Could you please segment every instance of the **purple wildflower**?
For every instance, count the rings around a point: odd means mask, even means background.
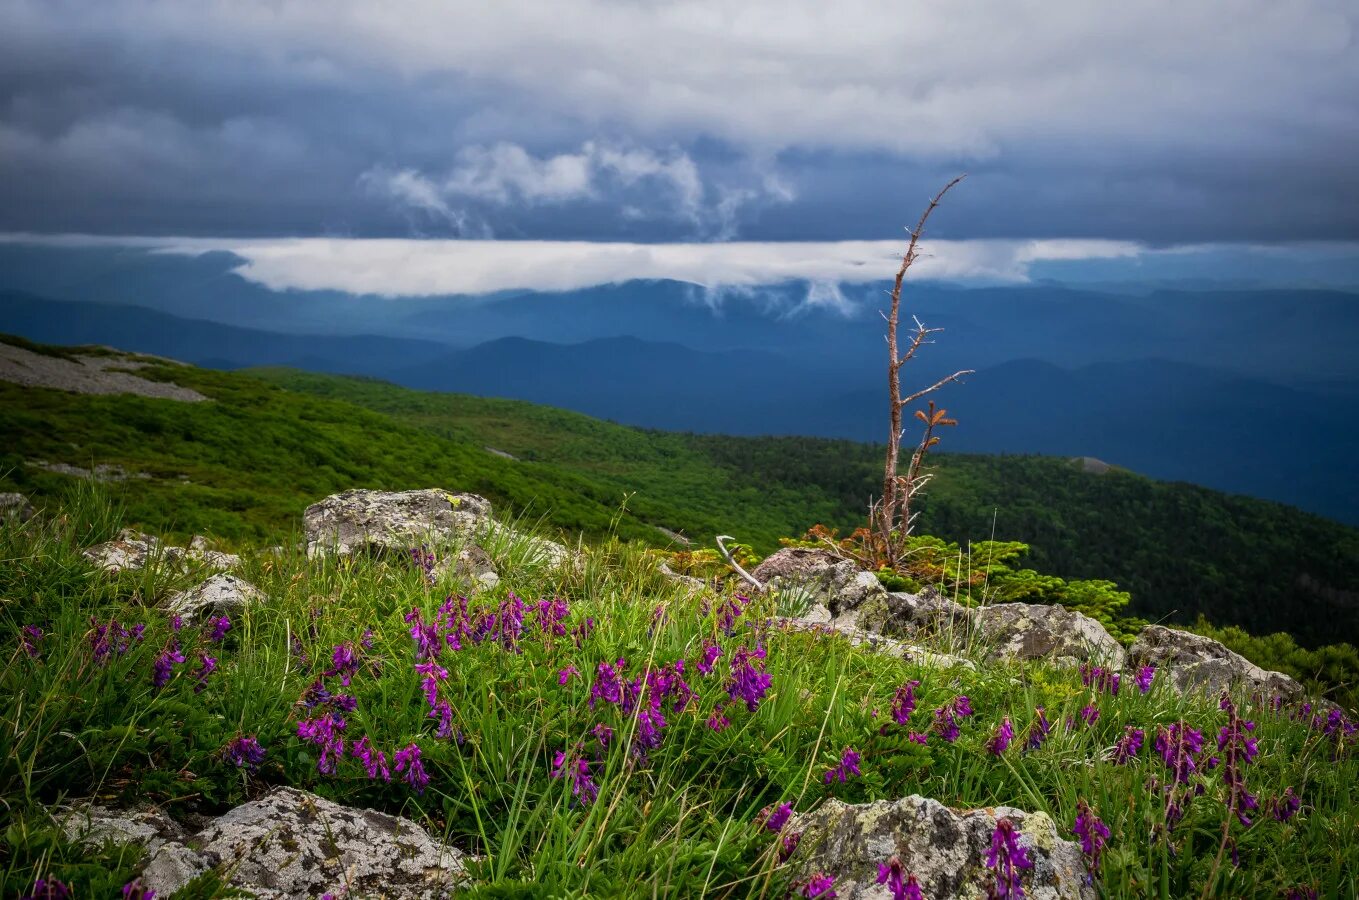
[[[252,772],[263,762],[266,752],[255,736],[239,736],[229,741],[222,752],[225,761],[237,767]]]
[[[1007,749],[1014,737],[1014,729],[1009,717],[1005,716],[1002,722],[987,745],[987,749],[994,755],[999,756]]]
[[[784,835],[781,844],[779,855],[779,859],[780,863],[786,863],[796,851],[799,845],[802,834],[802,832],[792,832]]]
[[[772,676],[764,671],[763,660],[766,652],[761,647],[752,652],[744,646],[734,652],[730,664],[731,675],[727,687],[729,698],[733,700],[739,699],[744,701],[749,711],[754,712],[772,685]],[[761,662],[753,663],[757,658]]]
[[[597,665],[597,678],[591,689],[589,705],[593,710],[599,700],[619,706],[623,702],[622,683],[618,673],[626,667],[626,661],[620,658],[613,664],[602,662]]]
[[[812,875],[800,891],[800,895],[805,898],[821,898],[821,900],[834,900],[838,895],[833,886],[834,882],[834,876],[819,872]]]
[[[145,625],[140,624],[129,630],[115,619],[111,619],[108,624],[102,625],[92,617],[91,622],[93,628],[89,635],[92,652],[95,659],[101,665],[106,664],[110,656],[126,654],[134,643],[139,643],[143,640]]]
[[[1088,858],[1088,868],[1092,875],[1098,871],[1103,850],[1110,836],[1110,830],[1093,812],[1082,799],[1078,804],[1078,813],[1073,826],[1073,832],[1080,840],[1082,851]]]
[[[412,608],[403,620],[411,626],[409,632],[416,645],[416,658],[420,660],[432,660],[437,658],[441,650],[438,629],[434,623],[425,623],[418,608]]]
[[[602,723],[598,723],[592,728],[590,733],[598,742],[602,750],[606,749],[613,738],[614,732],[612,728]]]
[[[153,900],[156,896],[156,892],[144,886],[139,876],[123,886],[121,892],[124,900]]]
[[[21,649],[32,659],[38,659],[40,655],[40,645],[45,637],[41,627],[34,625],[25,625],[20,632]]]
[[[1182,721],[1173,723],[1169,728],[1159,728],[1153,743],[1155,749],[1162,757],[1167,767],[1172,770],[1175,781],[1180,784],[1188,784],[1190,775],[1197,771],[1196,755],[1203,750],[1203,737],[1201,732],[1187,726]]]
[[[429,585],[433,585],[436,581],[435,572],[435,555],[422,545],[418,547],[410,549],[410,555],[415,566],[422,570],[424,578]]]
[[[1141,693],[1145,694],[1150,691],[1156,672],[1156,667],[1151,665],[1146,665],[1139,668],[1134,680],[1136,685]]]
[[[174,665],[186,661],[177,641],[175,641],[163,649],[153,664],[153,676],[152,680],[153,686],[159,689],[164,687],[172,677]]]
[[[760,817],[763,821],[763,827],[772,832],[779,833],[793,813],[792,803],[784,802],[772,809],[768,808],[762,811]]]
[[[557,676],[557,683],[562,686],[566,685],[572,676],[579,675],[579,670],[573,664],[558,671]]]
[[[453,735],[452,719],[452,710],[450,702],[442,699],[433,705],[427,714],[427,718],[435,719],[439,722],[434,736],[443,739]]]
[[[40,878],[35,881],[30,893],[21,900],[67,900],[73,896],[67,885],[59,880],[54,878],[44,879]]]
[[[194,674],[195,683],[194,692],[199,693],[206,689],[209,676],[217,669],[218,659],[200,651],[199,656],[200,665]]]
[[[404,780],[414,788],[417,794],[422,794],[430,780],[422,764],[420,747],[413,743],[395,753],[395,767],[398,774],[405,773]]]
[[[894,856],[886,863],[880,863],[876,883],[887,886],[893,900],[924,900],[921,892],[915,875],[907,873],[904,866],[898,857]]]
[[[1093,666],[1088,663],[1083,663],[1080,668],[1080,673],[1083,684],[1088,687],[1094,686],[1096,690],[1105,691],[1116,697],[1119,692],[1121,681],[1121,675],[1099,666]]]
[[[360,646],[366,651],[371,651],[374,647],[374,631],[370,628],[366,628],[360,642]]]
[[[298,738],[321,748],[321,755],[317,763],[317,770],[322,774],[334,774],[338,760],[344,756],[344,741],[340,733],[344,730],[347,722],[328,712],[318,718],[300,720],[297,724],[297,734]]]
[[[227,633],[232,627],[229,616],[223,615],[208,620],[212,628],[209,634],[209,641],[221,643],[225,638]]]
[[[1047,720],[1044,707],[1036,705],[1035,710],[1036,718],[1031,724],[1026,736],[1025,747],[1028,751],[1036,750],[1042,746],[1052,729],[1051,723]]]
[[[722,654],[722,648],[714,643],[712,644],[705,644],[701,659],[696,663],[696,667],[702,675],[707,676],[712,674],[715,662]]]
[[[1218,746],[1223,755],[1222,779],[1229,792],[1228,807],[1237,817],[1243,826],[1250,827],[1251,821],[1246,812],[1259,808],[1257,798],[1246,789],[1244,767],[1254,760],[1258,753],[1257,740],[1248,734],[1254,730],[1254,722],[1243,720],[1239,717],[1235,705],[1225,693],[1219,706],[1228,712],[1228,724],[1220,729]]]
[[[342,684],[346,687],[350,685],[352,675],[357,672],[360,666],[360,661],[351,643],[345,642],[334,647],[332,653],[332,666],[323,674],[327,677],[339,676]]]
[[[1087,725],[1094,725],[1100,716],[1100,712],[1098,708],[1093,705],[1087,705],[1081,710],[1080,717]]]
[[[570,786],[574,801],[584,805],[591,805],[598,796],[599,788],[592,778],[589,761],[574,753],[570,758],[565,751],[557,751],[554,755],[550,776],[555,779],[565,777]]]
[[[908,682],[897,690],[892,701],[891,712],[894,721],[901,726],[907,726],[916,706],[916,699],[914,695],[914,690],[920,683],[917,679]]]
[[[645,762],[648,752],[657,749],[661,743],[661,730],[666,727],[667,723],[659,709],[642,709],[637,716],[637,727],[632,747],[635,754]]]
[[[421,687],[423,695],[428,705],[432,707],[436,705],[438,694],[438,684],[448,678],[448,671],[431,659],[425,662],[417,663],[414,667],[416,673],[422,676]]]
[[[1145,733],[1143,729],[1128,725],[1123,736],[1116,743],[1112,762],[1116,765],[1123,765],[1138,755],[1144,743]]]
[[[1020,845],[1012,821],[1002,817],[997,823],[985,861],[986,867],[993,872],[995,880],[989,891],[990,899],[1011,898],[1018,900],[1024,896],[1020,870],[1033,868],[1033,864],[1028,854],[1028,850]]]
[[[351,748],[351,756],[360,760],[369,779],[374,780],[380,777],[385,782],[390,782],[391,778],[385,754],[373,747],[369,738],[366,734],[359,742],[353,744]]]
[[[973,714],[969,698],[964,695],[960,695],[934,711],[934,726],[936,731],[945,741],[952,743],[958,738],[960,731],[957,721]]]
[[[846,747],[838,764],[825,772],[823,776],[824,783],[830,784],[834,781],[841,783],[847,782],[849,775],[862,775],[858,765],[862,756],[852,748]]]
[[[734,632],[736,619],[743,614],[745,606],[749,604],[749,598],[743,595],[736,595],[735,600],[727,600],[720,604],[717,610],[718,625],[725,634],[730,635]]]
[[[1286,822],[1299,812],[1301,805],[1301,799],[1293,790],[1291,786],[1285,789],[1283,794],[1271,801],[1270,806],[1271,815],[1280,822]]]
[[[720,732],[726,729],[730,724],[730,718],[724,713],[725,704],[719,703],[715,708],[707,720],[707,726],[712,730],[716,732]]]

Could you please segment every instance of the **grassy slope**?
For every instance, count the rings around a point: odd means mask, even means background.
[[[1028,542],[1036,569],[1068,578],[1111,579],[1132,593],[1134,614],[1191,623],[1200,613],[1220,624],[1239,624],[1254,632],[1291,631],[1310,643],[1359,639],[1359,531],[1279,504],[1178,483],[1159,482],[1117,468],[1102,476],[1086,474],[1065,460],[1041,457],[953,455],[936,455],[937,477],[925,498],[918,530],[962,543],[990,537]],[[289,389],[348,401],[455,440],[495,447],[556,471],[571,471],[636,495],[629,505],[648,521],[684,529],[701,539],[719,532],[733,533],[767,552],[781,536],[798,535],[817,522],[848,530],[860,521],[868,498],[880,488],[881,448],[852,442],[806,438],[739,438],[647,431],[608,423],[579,414],[518,401],[413,391],[383,382],[274,369],[256,371],[259,376]]]
[[[527,565],[516,541],[490,548],[505,579],[494,592],[474,596],[467,618],[473,625],[519,597],[563,599],[558,634],[530,607],[522,633],[441,650],[437,697],[449,703],[456,740],[437,737],[422,691],[405,612],[416,607],[428,622],[452,584],[428,586],[415,568],[399,562],[308,560],[302,552],[247,552],[243,574],[270,599],[235,614],[223,644],[192,623],[176,635],[156,602],[203,575],[160,570],[108,579],[90,570],[78,551],[120,525],[105,505],[87,501],[24,527],[0,524],[0,693],[14,701],[0,705],[0,794],[8,826],[0,832],[0,894],[20,896],[40,877],[70,881],[77,896],[111,896],[138,871],[138,850],[82,849],[57,835],[45,810],[54,802],[96,796],[105,804],[156,802],[170,815],[216,814],[277,784],[296,785],[344,803],[409,815],[455,846],[482,856],[474,897],[781,897],[797,889],[798,867],[778,866],[779,838],[759,826],[759,809],[785,800],[804,813],[833,798],[859,802],[921,794],[957,808],[1008,806],[1047,813],[1067,839],[1081,801],[1090,804],[1112,832],[1099,876],[1101,897],[1278,897],[1297,887],[1340,898],[1359,890],[1359,781],[1353,740],[1260,705],[1245,707],[1260,753],[1243,771],[1262,807],[1249,830],[1234,822],[1222,766],[1206,767],[1227,716],[1212,699],[1179,698],[1158,681],[1146,696],[1128,686],[1116,697],[1082,684],[1078,672],[1034,663],[935,670],[828,636],[759,626],[779,609],[764,597],[724,630],[720,606],[661,579],[636,548],[608,542],[586,549],[582,567],[551,571]],[[642,754],[638,719],[609,702],[589,699],[599,664],[624,657],[627,678],[685,659],[692,699],[658,698],[667,724]],[[391,782],[368,776],[352,754],[320,772],[318,748],[298,738],[297,722],[326,712],[298,703],[315,680],[356,700],[344,731],[347,748],[364,737],[392,763]],[[1186,817],[1165,831],[1165,765],[1151,747],[1155,730],[1175,723],[1203,730],[1207,745],[1189,785],[1176,789]],[[759,645],[770,683],[751,703],[728,703],[728,681],[741,649]],[[147,626],[144,637],[100,662],[92,656],[90,620]],[[955,743],[934,732],[932,714],[961,694],[974,708]],[[238,770],[221,751],[241,735],[256,736],[266,752],[257,772]],[[580,760],[599,792],[572,797],[571,780],[550,775],[558,751]],[[418,791],[393,764],[396,750],[418,745],[430,783]],[[1146,746],[1126,764],[1112,764],[1109,750],[1130,726],[1147,730]],[[186,656],[161,689],[152,686],[153,661],[174,640]],[[346,642],[362,659],[350,683],[327,673],[334,647]],[[906,728],[891,724],[894,696],[907,681],[917,681],[915,710]],[[1287,787],[1301,796],[1302,812],[1285,824],[1267,813]],[[1038,706],[1055,726],[1039,749],[1022,749]],[[827,783],[845,747],[861,753],[860,774]],[[999,756],[986,749],[1004,719],[1014,724],[1017,740]],[[722,648],[712,676],[700,675],[695,664],[710,643]],[[1214,865],[1225,826],[1241,863]],[[32,656],[19,647],[19,629],[41,626]],[[184,898],[221,896],[215,886],[200,880]],[[201,653],[218,661],[198,692]],[[591,735],[598,724],[614,729],[606,747]],[[716,709],[731,723],[718,731],[708,724]],[[930,733],[924,747],[906,738],[910,729]],[[986,648],[946,646],[981,660]],[[1088,706],[1100,712],[1089,725],[1079,715]],[[560,685],[563,668],[582,673]],[[370,628],[371,650],[358,646]]]

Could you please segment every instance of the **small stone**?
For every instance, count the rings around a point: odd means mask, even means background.
[[[13,492],[0,493],[0,523],[12,519],[22,522],[28,521],[35,513],[35,509],[27,496],[21,493]]]

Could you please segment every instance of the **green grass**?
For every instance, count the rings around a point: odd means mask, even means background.
[[[83,851],[56,835],[43,810],[62,800],[155,801],[177,816],[218,813],[272,785],[295,785],[344,803],[404,814],[481,860],[473,869],[479,896],[783,896],[793,874],[776,859],[778,839],[755,823],[761,808],[786,799],[804,812],[833,796],[854,802],[921,794],[958,808],[1003,805],[1047,812],[1067,837],[1080,800],[1090,803],[1113,831],[1098,886],[1108,897],[1277,896],[1296,885],[1314,887],[1322,897],[1350,897],[1359,889],[1359,810],[1353,737],[1340,740],[1265,707],[1247,707],[1261,752],[1245,773],[1263,806],[1290,786],[1303,797],[1303,812],[1284,825],[1262,811],[1251,828],[1229,825],[1242,865],[1212,868],[1227,810],[1220,769],[1194,778],[1203,787],[1180,824],[1163,833],[1162,762],[1150,749],[1151,730],[1180,720],[1203,730],[1210,745],[1226,715],[1215,703],[1182,698],[1157,685],[1146,696],[1127,688],[1117,698],[1083,687],[1077,673],[1036,664],[936,670],[859,648],[839,639],[761,625],[776,611],[772,600],[756,600],[725,634],[716,600],[690,597],[654,572],[654,559],[636,544],[608,537],[584,548],[582,567],[552,570],[530,564],[525,541],[505,538],[490,548],[505,579],[494,591],[471,597],[470,617],[504,609],[514,594],[530,603],[560,597],[567,609],[558,634],[529,610],[524,633],[512,641],[463,639],[463,650],[442,650],[439,696],[450,703],[455,738],[439,738],[422,696],[406,614],[414,608],[429,622],[452,585],[431,586],[405,561],[310,559],[300,552],[264,553],[245,547],[244,576],[265,591],[268,601],[234,616],[224,645],[212,644],[196,625],[178,634],[187,658],[164,689],[152,687],[152,662],[174,637],[159,602],[202,575],[162,570],[110,578],[90,570],[78,550],[123,525],[122,512],[85,487],[54,515],[0,526],[0,781],[8,823],[0,843],[0,892],[15,896],[49,875],[74,883],[78,896],[103,896],[136,871],[135,855],[111,848]],[[317,679],[357,700],[345,738],[366,737],[388,754],[418,744],[431,780],[422,794],[400,780],[370,780],[349,755],[329,774],[318,771],[318,748],[297,738],[300,699]],[[598,665],[622,657],[631,678],[683,658],[694,698],[677,711],[667,704],[660,745],[638,755],[639,719],[606,702],[589,703]],[[933,737],[922,748],[885,724],[895,691],[909,680],[920,680],[912,729],[929,730],[931,710],[964,693],[976,711],[955,744]],[[726,704],[730,727],[715,732],[707,719],[727,698],[726,675],[739,647],[763,646],[771,688],[754,710]],[[574,800],[568,782],[550,775],[555,752],[582,753],[600,790],[593,803]],[[91,653],[91,622],[146,626],[143,639],[101,663]],[[268,754],[253,775],[228,764],[220,750],[239,735],[256,735]],[[1148,729],[1148,747],[1130,765],[1112,765],[1107,752],[1130,724]],[[326,674],[336,644],[357,648],[362,662],[348,689]],[[861,752],[863,776],[829,787],[822,777],[848,746]],[[1057,726],[1040,750],[1020,749],[1038,705]],[[999,758],[985,747],[1004,716],[1022,738]],[[694,664],[709,643],[723,649],[713,676],[700,676]],[[193,675],[201,651],[220,663],[199,694]],[[42,627],[38,659],[21,650],[19,628]],[[1062,724],[1088,704],[1101,711],[1094,725]],[[615,730],[606,748],[591,735],[601,723]],[[570,666],[582,673],[560,686],[557,673]],[[372,649],[358,646],[371,628]]]

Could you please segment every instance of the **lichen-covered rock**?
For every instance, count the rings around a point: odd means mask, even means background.
[[[238,610],[264,599],[264,595],[256,586],[234,575],[222,573],[215,575],[190,590],[173,593],[167,602],[169,610],[191,621],[202,614]]]
[[[144,886],[166,897],[212,866],[215,861],[188,847],[190,830],[155,808],[113,810],[97,805],[89,805],[63,811],[56,817],[69,839],[98,846],[109,840],[118,844],[135,844],[144,848],[147,861],[141,874]]]
[[[814,617],[788,617],[774,620],[778,626],[791,630],[809,631],[820,634],[843,637],[852,645],[899,657],[928,667],[941,669],[959,667],[974,670],[976,665],[964,657],[944,653],[872,632],[848,626],[837,626],[818,615]]]
[[[803,833],[797,851],[790,862],[801,879],[818,870],[835,876],[835,888],[841,900],[884,900],[891,896],[887,886],[876,884],[878,865],[897,855],[907,871],[916,875],[924,896],[934,900],[973,900],[987,896],[995,878],[984,865],[998,817],[1012,820],[1034,865],[1023,876],[1024,894],[1033,900],[1093,900],[1098,893],[1086,880],[1086,868],[1078,845],[1059,838],[1056,826],[1049,816],[1005,807],[955,812],[934,800],[913,795],[902,799],[854,805],[831,799],[813,812],[794,817],[784,829]]]
[[[885,634],[919,636],[965,636],[970,628],[972,611],[928,588],[917,594],[890,592],[886,599],[886,618],[881,629]]]
[[[84,558],[109,574],[116,574],[123,571],[139,571],[156,563],[175,566],[182,565],[187,553],[183,548],[166,545],[154,536],[124,529],[114,540],[95,545],[82,551]]]
[[[1216,641],[1200,635],[1156,625],[1149,625],[1140,632],[1129,652],[1130,663],[1135,666],[1155,665],[1170,685],[1181,692],[1199,692],[1214,696],[1225,690],[1239,689],[1269,697],[1279,696],[1286,701],[1302,699],[1305,689],[1287,674],[1263,669]]]
[[[1062,665],[1073,665],[1085,662],[1097,663],[1118,669],[1124,666],[1127,652],[1098,622],[1091,618],[1058,605],[1038,605],[1018,603],[1003,603],[971,610],[975,637],[988,651],[989,658],[1027,660],[1046,659]]]
[[[422,544],[441,543],[473,534],[491,522],[491,503],[474,494],[454,494],[437,488],[399,492],[352,490],[329,496],[307,508],[304,514],[304,528],[309,554],[334,552],[344,555],[360,552],[407,551]]]
[[[841,559],[827,551],[813,548],[782,548],[760,563],[751,573],[766,589],[803,597],[814,611],[816,606],[824,607],[835,624],[873,631],[879,630],[886,613],[886,591],[873,573],[862,570],[854,562]]]
[[[461,549],[455,557],[437,560],[434,569],[435,577],[442,578],[450,574],[456,578],[471,583],[484,590],[488,590],[499,584],[500,578],[493,560],[480,546],[468,545]]]
[[[238,555],[211,549],[206,538],[200,535],[195,535],[186,549],[186,557],[210,568],[225,571],[234,570],[240,566],[241,560]]]
[[[412,821],[374,811],[341,806],[309,793],[290,788],[278,788],[261,799],[238,806],[198,833],[193,840],[202,854],[218,859],[232,873],[230,883],[264,900],[319,896],[347,884],[350,895],[395,898],[428,898],[449,896],[464,879],[464,854],[438,842]]]
[[[0,496],[0,523],[10,519],[16,519],[21,522],[28,521],[35,513],[35,509],[25,494],[14,492],[2,492]]]

